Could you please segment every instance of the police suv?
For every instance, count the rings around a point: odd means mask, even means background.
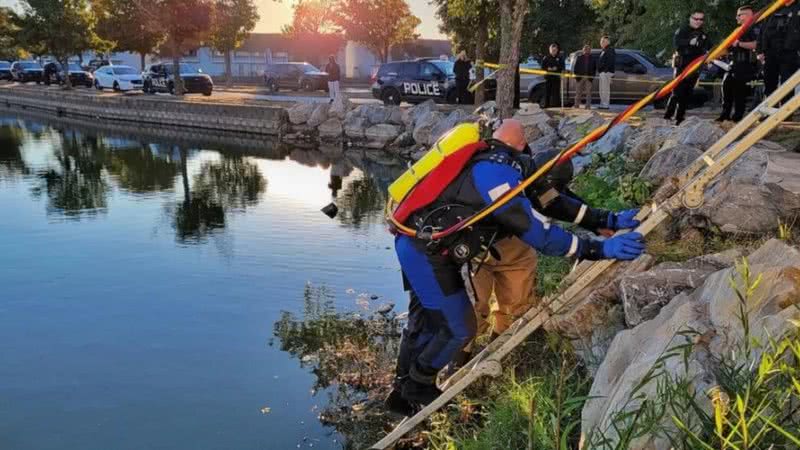
[[[386,104],[400,104],[403,100],[412,103],[418,103],[430,99],[440,102],[456,103],[456,96],[455,77],[453,71],[453,63],[449,61],[436,59],[418,59],[419,60],[389,62],[382,64],[372,79],[372,93],[375,98],[381,100]]]
[[[171,94],[175,94],[175,88],[172,63],[162,63],[160,64],[154,64],[147,69],[144,74],[143,89],[145,93],[167,92]],[[204,73],[199,69],[193,67],[187,64],[180,64],[180,76],[183,82],[185,93],[201,93],[206,96],[211,96],[213,89],[213,83],[211,77]]]

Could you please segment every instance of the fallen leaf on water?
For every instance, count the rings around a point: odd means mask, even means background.
[[[271,408],[269,407],[264,407],[260,410],[262,414],[269,414],[271,412]]]
[[[347,288],[345,292],[350,295],[355,294],[355,290],[352,288]]]

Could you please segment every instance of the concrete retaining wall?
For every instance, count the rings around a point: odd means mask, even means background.
[[[288,116],[285,109],[277,107],[205,103],[198,103],[161,99],[154,97],[124,96],[106,97],[54,90],[36,89],[7,89],[0,89],[0,103],[10,109],[21,111],[28,109],[47,111],[60,116],[73,116],[146,125],[193,128],[200,130],[220,131],[273,136],[280,138],[288,128]]]

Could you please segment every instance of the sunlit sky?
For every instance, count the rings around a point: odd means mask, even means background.
[[[290,21],[292,12],[291,5],[295,3],[295,0],[285,0],[278,2],[271,0],[256,0],[260,12],[261,20],[256,27],[255,32],[279,32],[282,26]],[[446,37],[438,31],[438,20],[434,14],[434,8],[428,4],[428,0],[407,0],[410,6],[412,13],[421,19],[421,24],[416,31],[424,38],[437,38],[442,39]],[[18,2],[14,0],[0,0],[0,6],[12,6],[17,4]]]

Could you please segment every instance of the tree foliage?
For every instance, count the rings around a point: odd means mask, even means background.
[[[288,36],[309,34],[316,35],[340,33],[336,20],[336,12],[335,14],[336,3],[332,0],[300,0],[292,6],[293,10],[293,18],[291,23],[282,27],[282,32]]]
[[[215,0],[213,22],[210,40],[212,47],[225,54],[226,76],[229,84],[231,81],[231,52],[240,47],[243,42],[254,28],[259,19],[257,8],[253,0]]]
[[[18,41],[18,34],[20,30],[20,18],[11,8],[0,7],[0,59],[7,60],[14,60],[20,58],[24,52]]]
[[[21,40],[29,48],[36,49],[36,53],[42,54],[46,52],[57,59],[65,70],[68,66],[68,58],[79,54],[89,49],[100,50],[105,50],[109,48],[110,44],[98,37],[95,32],[96,18],[89,6],[88,0],[24,0],[21,5],[23,10],[19,35]],[[65,87],[70,88],[69,76],[65,76]]]
[[[98,34],[113,43],[115,51],[125,51],[138,53],[143,56],[155,50],[164,36],[162,30],[153,23],[145,11],[153,7],[145,2],[133,2],[122,0],[94,0],[91,5],[98,19],[97,28]]]
[[[101,37],[113,43],[115,51],[123,51],[134,52],[140,54],[142,70],[144,67],[146,54],[153,52],[164,39],[163,29],[150,19],[148,12],[154,8],[153,1],[145,1],[133,2],[129,0],[93,0],[92,7],[98,19],[97,32]]]
[[[740,3],[728,1],[704,0],[591,0],[591,7],[596,11],[600,28],[611,37],[616,46],[638,48],[654,55],[670,55],[672,50],[672,38],[676,29],[687,24],[689,15],[695,9],[702,9],[706,14],[705,28],[714,42],[720,40],[736,27],[735,12]],[[768,2],[763,0],[750,3],[756,8],[764,7]]]
[[[213,5],[212,0],[137,0],[140,7],[147,8],[151,3],[153,9],[145,9],[151,21],[161,30],[165,33],[165,41],[160,49],[160,53],[172,56],[175,88],[175,94],[183,95],[183,85],[180,76],[180,58],[184,52],[195,49],[208,39],[211,30]]]
[[[549,45],[554,42],[558,42],[563,51],[569,52],[581,49],[585,42],[598,48],[601,33],[596,24],[596,14],[584,0],[530,0],[530,13],[526,18],[522,38],[520,55],[524,56],[539,56],[547,54]]]
[[[392,46],[410,41],[419,37],[414,31],[422,21],[411,13],[409,7],[405,0],[341,0],[338,5],[336,23],[345,33],[347,39],[353,41],[361,43],[366,46],[383,62],[388,61],[389,53]]]

